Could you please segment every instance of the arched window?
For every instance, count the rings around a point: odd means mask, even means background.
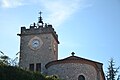
[[[78,80],[85,80],[85,77],[82,75],[81,74],[78,78]]]

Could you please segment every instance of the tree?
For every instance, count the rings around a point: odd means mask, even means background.
[[[19,64],[17,63],[18,57],[16,57],[13,59],[9,58],[9,56],[5,55],[4,52],[0,51],[1,55],[0,53],[0,65],[6,65],[13,66],[17,66]],[[19,51],[18,53],[15,55],[18,55]]]
[[[107,74],[106,76],[107,80],[115,80],[119,69],[119,67],[116,68],[115,65],[115,63],[112,57],[109,62],[109,64]],[[118,76],[117,80],[119,80],[119,78],[120,76]]]
[[[11,59],[7,56],[1,51],[0,50],[1,55],[0,56],[0,65],[9,65],[9,59]]]
[[[0,60],[1,64],[10,65],[9,62],[10,58],[9,57],[4,55],[5,56],[0,56]]]
[[[120,80],[120,76],[119,74],[117,80]]]

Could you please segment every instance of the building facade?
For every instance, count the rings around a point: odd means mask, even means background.
[[[105,80],[103,71],[102,67],[102,63],[97,62],[90,60],[86,59],[76,56],[73,55],[64,59],[54,61],[50,62],[47,64],[46,63],[47,74],[50,75],[55,75],[57,74],[61,79],[68,80]],[[83,78],[81,79],[80,77],[82,76]]]
[[[34,24],[29,26],[31,27],[27,29],[26,27],[21,27],[21,33],[17,35],[21,36],[20,37],[20,52],[19,65],[21,68],[33,71],[38,71],[44,74],[51,75],[58,75],[61,79],[66,80],[105,80],[103,71],[102,66],[104,64],[97,62],[93,61],[76,56],[74,56],[74,52],[72,52],[72,56],[66,58],[61,60],[58,60],[58,45],[59,43],[58,36],[51,24],[44,24],[42,20],[41,14],[40,12],[40,16],[37,25],[36,23],[32,23]]]

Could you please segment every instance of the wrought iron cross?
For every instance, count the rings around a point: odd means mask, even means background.
[[[41,16],[42,12],[40,11],[39,13],[41,18]]]

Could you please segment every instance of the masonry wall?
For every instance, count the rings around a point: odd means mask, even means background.
[[[83,75],[85,78],[85,80],[97,80],[97,72],[93,66],[87,64],[73,63],[65,63],[61,64],[58,64],[50,66],[47,70],[47,74],[50,75],[58,75],[61,79],[66,80],[78,80],[78,76],[81,75]]]
[[[33,66],[33,63],[34,65],[35,66],[33,67],[32,68],[33,71],[33,68],[35,69],[34,70],[35,72],[37,68],[36,67],[37,63],[38,64],[42,65],[38,68],[40,69],[41,67],[41,72],[44,73],[46,73],[46,70],[45,65],[49,62],[55,60],[59,59],[58,58],[58,46],[59,42],[58,40],[58,36],[55,31],[53,27],[52,29],[52,25],[41,26],[37,27],[35,24],[35,22],[33,26],[31,24],[30,28],[27,29],[26,27],[21,27],[21,33],[17,35],[21,36],[20,37],[20,55],[19,66],[24,69],[27,69],[28,70],[31,63],[32,65]],[[32,46],[31,42],[35,39],[37,38],[40,42],[39,48],[38,46],[37,49],[34,49]],[[54,41],[54,45],[53,43]]]
[[[45,72],[45,64],[46,64],[50,61],[56,60],[57,55],[54,55],[52,47],[52,45],[53,39],[52,41],[53,37],[52,34],[44,34],[40,35],[37,35],[37,37],[39,37],[42,41],[43,43],[41,47],[37,50],[33,50],[28,46],[30,45],[28,45],[30,40],[35,37],[35,35],[23,36],[21,38],[21,42],[20,57],[20,67],[24,68],[25,69],[29,69],[29,64],[34,64],[35,65],[34,68],[36,67],[36,63],[41,63],[41,72]]]

